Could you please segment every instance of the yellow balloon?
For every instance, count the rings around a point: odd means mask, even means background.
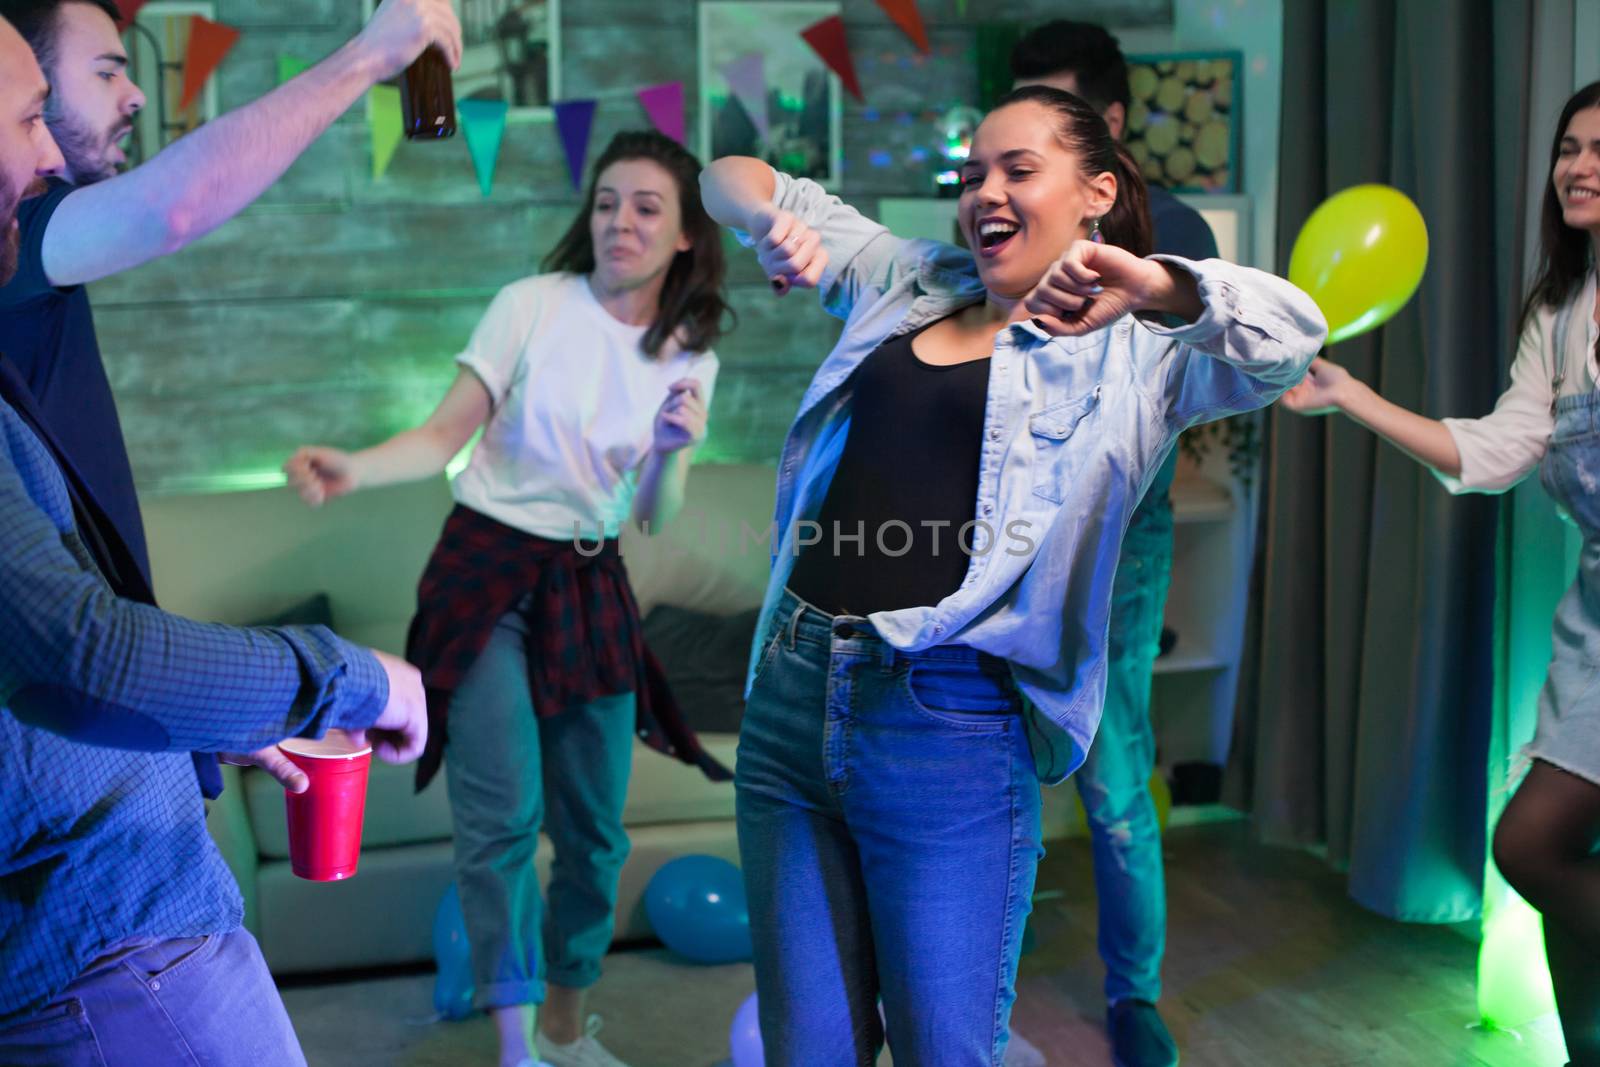
[[[1341,191],[1323,202],[1305,223],[1292,249],[1288,279],[1314,299],[1328,322],[1330,344],[1364,333],[1390,319],[1410,298],[1422,280],[1428,253],[1428,236],[1422,215],[1410,199],[1390,186],[1364,183]]]
[[[1158,824],[1162,832],[1166,831],[1169,822],[1171,806],[1171,793],[1169,784],[1158,767],[1153,773],[1149,783],[1149,787],[1156,812]]]

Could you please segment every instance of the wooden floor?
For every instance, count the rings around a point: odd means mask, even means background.
[[[1254,844],[1242,820],[1180,829],[1168,833],[1169,937],[1161,1007],[1188,1067],[1380,1065],[1384,1067],[1548,1067],[1565,1063],[1551,1023],[1518,1035],[1469,1029],[1475,1018],[1474,971],[1477,945],[1448,928],[1392,922],[1362,909],[1345,895],[1342,878],[1309,853]],[[1102,1028],[1101,970],[1095,945],[1094,895],[1086,841],[1053,849],[1041,867],[1034,923],[1037,946],[1022,962],[1013,1027],[1047,1053],[1051,1065],[1105,1065],[1109,1060]]]
[[[1167,836],[1170,930],[1162,1008],[1180,1045],[1184,1067],[1559,1067],[1564,1061],[1549,1030],[1514,1035],[1473,1030],[1475,945],[1449,929],[1391,922],[1365,912],[1344,895],[1342,879],[1308,853],[1254,845],[1241,821],[1173,829]],[[1044,1051],[1051,1067],[1108,1067],[1110,1060],[1103,1032],[1102,970],[1094,945],[1095,915],[1087,842],[1055,844],[1040,871],[1034,949],[1023,958],[1013,1028]],[[613,953],[590,1005],[606,1017],[604,1039],[631,1067],[707,1067],[727,1060],[729,1022],[754,985],[748,966],[689,967],[659,947]],[[484,1018],[456,1024],[417,1025],[430,1009],[431,974],[413,974],[286,988],[285,999],[313,1067],[469,1067],[493,1064],[493,1035]]]

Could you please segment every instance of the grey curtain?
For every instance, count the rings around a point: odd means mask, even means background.
[[[1486,758],[1494,703],[1497,500],[1480,496],[1451,498],[1425,469],[1343,417],[1305,419],[1277,408],[1269,414],[1253,604],[1228,790],[1267,842],[1324,846],[1329,862],[1347,871],[1351,896],[1384,915],[1419,921],[1457,921],[1474,917],[1480,907],[1485,854]],[[1431,242],[1428,270],[1416,298],[1384,328],[1324,353],[1395,402],[1434,416],[1485,414],[1505,383],[1513,329],[1520,217],[1529,15],[1523,5],[1482,0],[1291,0],[1285,4],[1284,90],[1279,191],[1279,272],[1286,272],[1293,239],[1314,207],[1333,192],[1364,181],[1391,184],[1411,196],[1426,218]]]

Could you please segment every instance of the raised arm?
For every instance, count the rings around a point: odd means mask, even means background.
[[[475,373],[463,366],[440,404],[421,426],[401,432],[378,445],[352,453],[324,446],[305,446],[296,451],[284,468],[290,484],[311,507],[357,490],[437,476],[485,423],[492,411],[489,392]]]
[[[791,212],[772,203],[777,186],[776,174],[765,162],[749,157],[723,157],[702,170],[701,187],[703,201],[711,217],[720,224],[745,233],[753,240],[757,256],[776,294],[783,295],[792,287],[817,288],[829,263],[828,251],[822,246],[822,234]]]
[[[791,285],[817,288],[825,310],[845,319],[865,294],[888,287],[898,269],[917,269],[921,261],[903,254],[908,244],[811,180],[779,173],[760,160],[743,157],[724,157],[704,167],[701,176],[702,199],[713,219],[738,231],[756,251],[758,260],[780,296]],[[932,242],[919,242],[931,256],[944,247]],[[966,254],[946,248],[943,252],[957,258]]]
[[[1557,312],[1542,309],[1526,321],[1511,369],[1510,383],[1492,412],[1480,418],[1428,418],[1390,402],[1342,368],[1321,359],[1314,362],[1304,382],[1284,395],[1282,404],[1294,412],[1310,415],[1341,411],[1431,469],[1450,492],[1505,492],[1526,477],[1542,460],[1554,427],[1554,402],[1565,356],[1555,352],[1554,323]]]
[[[1080,240],[1071,245],[1017,309],[1016,314],[1034,316],[1049,333],[1082,334],[1110,326],[1127,315],[1138,316],[1142,325],[1129,331],[1142,389],[1166,411],[1166,423],[1174,429],[1263,406],[1300,380],[1326,337],[1326,320],[1306,294],[1281,278],[1214,259],[1198,263],[1171,256],[1137,257],[1117,246]],[[1176,319],[1177,327],[1159,324]]]
[[[454,67],[460,60],[461,34],[450,0],[385,0],[361,33],[324,61],[257,100],[210,121],[127,173],[71,192],[52,216],[41,245],[45,275],[58,287],[91,282],[176,251],[208,233],[244,209],[284,173],[300,154],[373,85],[397,74],[430,44],[438,44]]]
[[[655,418],[651,448],[640,468],[630,517],[642,531],[651,535],[658,533],[674,520],[681,511],[693,455],[706,436],[710,407],[718,366],[714,356],[706,354],[691,375],[673,383]]]
[[[755,235],[758,213],[770,211],[776,184],[774,170],[761,160],[749,157],[730,156],[717,159],[703,168],[700,179],[701,196],[707,212],[718,224]]]
[[[1443,422],[1420,415],[1387,400],[1339,366],[1323,359],[1316,359],[1312,364],[1304,380],[1286,392],[1281,399],[1282,406],[1299,414],[1314,415],[1340,411],[1420,462],[1447,478],[1456,479],[1461,475],[1461,457],[1453,435]]]

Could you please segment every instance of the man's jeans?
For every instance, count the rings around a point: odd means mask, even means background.
[[[1174,460],[1170,460],[1143,503],[1126,539],[1114,583],[1112,614],[1109,630],[1106,698],[1099,730],[1084,763],[1074,775],[1085,809],[1090,830],[1099,913],[1099,949],[1107,969],[1105,992],[1109,1002],[1130,998],[1155,1002],[1161,993],[1160,970],[1166,935],[1166,904],[1159,824],[1148,786],[1155,764],[1155,745],[1150,715],[1151,674],[1158,647],[1172,564],[1171,520],[1167,492]]]
[[[471,951],[475,1008],[487,1009],[545,1001],[546,980],[566,988],[586,988],[599,980],[602,960],[612,940],[618,879],[630,848],[622,820],[634,746],[635,699],[632,693],[604,697],[544,718],[533,707],[528,674],[527,600],[499,620],[488,642],[452,697],[445,757],[454,831],[455,869]],[[541,828],[550,836],[554,857],[546,902],[542,900],[534,858]]]
[[[739,842],[748,892],[762,1030],[768,1067],[844,1067],[873,1064],[884,1037],[876,1002],[882,998],[888,1041],[897,1063],[946,1067],[997,1067],[1003,1058],[1021,940],[1041,853],[1039,790],[1014,684],[1005,665],[959,645],[901,654],[877,638],[863,618],[830,617],[786,592],[768,633],[742,726],[736,773]]]
[[[224,934],[152,942],[108,957],[82,974],[51,1003],[25,1019],[0,1025],[0,1064],[12,1067],[305,1067],[306,1063],[279,995],[253,937],[241,927]]]

